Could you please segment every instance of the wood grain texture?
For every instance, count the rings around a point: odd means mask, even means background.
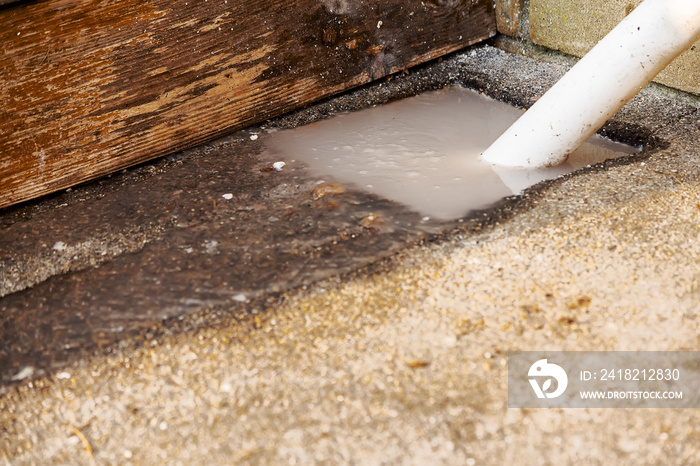
[[[453,51],[496,34],[492,0],[198,0],[176,1],[152,0],[52,0],[5,5],[0,10],[0,193],[0,208],[83,182],[159,156],[193,146],[239,128],[273,117],[314,101]]]

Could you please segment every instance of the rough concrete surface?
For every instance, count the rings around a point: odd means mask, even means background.
[[[697,99],[652,85],[622,110],[602,131],[627,142],[647,142],[642,155],[596,166],[538,186],[466,221],[393,240],[395,255],[346,267],[341,275],[329,271],[306,282],[295,282],[278,293],[263,288],[260,300],[246,304],[231,299],[187,309],[179,318],[155,322],[132,340],[123,336],[96,353],[83,352],[72,362],[0,387],[0,455],[7,464],[583,464],[697,464],[700,460],[700,414],[695,410],[641,409],[507,409],[507,352],[514,350],[697,350],[699,345],[700,259],[700,105]],[[481,45],[401,77],[354,92],[270,124],[266,128],[293,126],[319,118],[336,109],[357,108],[449,83],[460,83],[527,107],[565,70]],[[41,287],[74,279],[73,292],[110,294],[91,281],[114,262],[139,264],[150,252],[136,245],[106,254],[88,252],[72,273],[56,265],[52,279],[23,271],[8,288],[11,292],[0,303],[51,297]],[[54,265],[55,259],[41,254],[42,236],[50,235],[42,221],[64,203],[80,206],[79,200],[52,198],[5,213],[3,231],[22,230],[18,244],[39,244],[6,256],[5,264],[34,256]],[[124,179],[111,188],[85,187],[68,194],[107,200],[124,189],[136,189],[144,179]],[[165,233],[146,229],[149,242],[170,241],[189,235],[163,220]],[[223,221],[223,216],[202,215],[183,230]],[[154,302],[168,299],[170,289],[151,288]],[[214,151],[194,158],[194,166],[220,156]],[[174,171],[167,167],[148,176],[152,183]],[[111,238],[95,225],[104,242],[112,244],[133,230]],[[152,271],[154,278],[172,276],[167,268]],[[271,209],[285,200],[267,196]],[[193,183],[190,193],[195,197],[202,187]],[[332,234],[321,242],[332,246]],[[245,151],[234,144],[225,150]],[[415,243],[420,236],[434,241]]]
[[[530,0],[529,5],[529,36],[536,44],[581,57],[596,44],[637,6],[643,1],[641,0]],[[672,62],[654,81],[700,95],[700,43],[699,41]]]

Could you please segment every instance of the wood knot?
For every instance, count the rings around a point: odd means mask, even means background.
[[[336,44],[338,39],[338,33],[332,28],[328,28],[323,31],[322,40],[324,44],[328,46],[332,46]]]

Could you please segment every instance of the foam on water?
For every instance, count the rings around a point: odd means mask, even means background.
[[[354,113],[340,114],[326,120],[290,130],[274,132],[268,140],[268,149],[277,160],[303,161],[318,177],[358,187],[404,204],[427,216],[443,219],[452,219],[464,216],[471,210],[488,207],[503,197],[520,193],[524,189],[537,183],[604,160],[635,153],[638,149],[595,136],[569,157],[565,164],[545,169],[521,170],[497,168],[479,160],[479,155],[509,127],[523,111],[461,87],[452,87]]]

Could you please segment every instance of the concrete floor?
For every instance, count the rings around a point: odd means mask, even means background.
[[[384,201],[349,192],[333,198],[340,210],[308,201],[314,181],[288,171],[288,181],[260,181],[268,162],[257,155],[265,133],[252,143],[245,132],[191,153],[120,174],[115,180],[84,187],[4,213],[2,247],[5,278],[1,303],[4,337],[25,331],[32,336],[3,344],[0,397],[1,455],[6,464],[309,464],[313,463],[386,464],[692,464],[700,462],[700,415],[697,410],[641,409],[507,409],[507,352],[513,350],[698,350],[700,287],[700,106],[698,100],[653,86],[632,101],[603,131],[629,142],[647,141],[647,149],[638,158],[601,165],[539,186],[492,209],[448,225],[416,225],[411,213]],[[346,95],[265,126],[289,127],[322,117],[335,109],[357,108],[452,83],[461,83],[526,106],[561,74],[564,69],[482,45],[406,75]],[[244,255],[258,244],[278,245],[287,258],[279,273],[255,275],[249,288],[214,278],[239,264],[210,258],[213,239],[221,237],[215,249],[240,256],[249,269],[278,270],[276,265]],[[282,232],[264,226],[290,209],[301,214],[295,235],[322,251],[306,259],[314,273],[299,264]],[[246,184],[273,194],[256,198],[241,191],[234,210],[208,203],[243,173],[251,173]],[[234,223],[257,224],[263,242],[236,249],[236,240],[215,226],[245,212]],[[375,230],[361,225],[367,210],[383,206],[387,223]],[[183,189],[198,205],[148,201],[152,184],[159,199],[171,200],[176,189]],[[124,313],[125,330],[99,320],[100,312]],[[56,313],[64,333],[43,329],[36,321]],[[222,173],[216,157],[226,157],[249,168]],[[187,247],[201,258],[192,262],[201,273],[183,273]],[[199,183],[211,163],[222,178]],[[127,198],[144,208],[124,207],[121,216],[109,216]],[[33,316],[15,324],[5,316],[24,312]],[[143,325],[129,324],[142,309],[148,317]],[[25,356],[42,337],[48,342],[41,351]],[[88,211],[80,222],[66,225],[75,214]],[[71,323],[86,331],[70,335]],[[321,266],[331,258],[338,268]],[[173,251],[170,261],[155,260]]]

